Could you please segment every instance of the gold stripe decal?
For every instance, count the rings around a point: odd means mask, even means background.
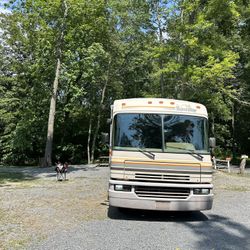
[[[132,164],[139,165],[157,165],[172,166],[180,166],[195,167],[200,167],[200,164],[192,164],[178,163],[180,164],[173,163],[157,162],[145,162],[129,161],[125,161],[124,164],[134,165]],[[112,163],[120,163],[118,162],[113,162],[112,160]]]
[[[112,159],[111,164],[117,164],[134,165],[149,165],[166,166],[183,167],[193,167],[198,168],[196,167],[207,168],[211,168],[212,166],[212,164],[207,163],[201,164],[203,163],[190,163],[172,162],[161,162],[141,161],[123,160],[113,160]]]

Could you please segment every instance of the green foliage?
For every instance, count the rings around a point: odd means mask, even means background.
[[[237,152],[249,153],[249,122],[250,114],[249,109],[244,106],[250,100],[250,47],[249,43],[250,25],[249,17],[250,11],[249,1],[232,1],[222,0],[200,1],[182,0],[174,1],[168,0],[132,1],[66,0],[69,9],[65,24],[64,40],[62,48],[62,65],[57,102],[54,143],[54,159],[62,157],[74,162],[79,162],[87,158],[86,148],[90,121],[93,121],[90,144],[96,144],[95,155],[102,154],[107,149],[99,142],[98,131],[109,130],[105,119],[109,117],[109,107],[114,99],[137,97],[161,97],[182,99],[200,102],[207,106],[210,116],[211,134],[216,137],[222,151],[228,148],[233,152],[233,144],[237,143]],[[10,12],[0,13],[0,161],[11,164],[26,164],[36,162],[42,157],[46,138],[47,122],[58,48],[62,18],[61,0],[12,0],[7,3]],[[97,141],[92,140],[97,129]],[[232,128],[232,117],[236,119]],[[97,124],[100,119],[100,129]]]

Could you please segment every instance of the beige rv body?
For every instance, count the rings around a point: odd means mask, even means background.
[[[211,209],[213,200],[212,186],[212,166],[210,154],[202,154],[202,160],[189,153],[154,152],[154,159],[150,159],[147,155],[139,151],[114,150],[112,146],[112,137],[113,127],[111,124],[110,178],[109,183],[109,200],[110,206],[139,209],[160,210],[185,211],[206,210]],[[112,109],[112,119],[117,114],[125,113],[162,114],[187,115],[207,118],[207,109],[201,104],[177,100],[154,98],[138,98],[136,99],[127,99],[115,101]],[[193,190],[201,190],[209,189],[209,194],[195,194]],[[128,191],[119,191],[114,187],[129,187]]]

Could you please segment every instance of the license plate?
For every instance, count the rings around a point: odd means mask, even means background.
[[[170,209],[170,202],[161,202],[157,201],[155,202],[156,204],[156,209],[162,210],[166,210]]]

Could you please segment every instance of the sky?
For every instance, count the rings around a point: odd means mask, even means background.
[[[4,4],[8,2],[8,0],[0,0],[0,13],[7,13],[11,11],[5,9],[4,6]]]

